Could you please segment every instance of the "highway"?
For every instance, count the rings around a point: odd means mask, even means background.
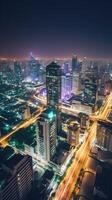
[[[80,190],[78,196],[80,200],[83,199],[84,199],[85,196],[86,198],[87,199],[91,199],[93,198],[93,194],[92,192],[94,187],[96,176],[97,161],[91,157],[88,157],[84,172],[81,185]]]
[[[95,139],[96,133],[97,122],[95,121],[92,126],[91,126],[87,136],[84,142],[81,146],[79,150],[77,152],[75,156],[75,158],[72,163],[70,167],[68,168],[66,173],[63,179],[57,189],[55,193],[55,197],[51,199],[56,200],[70,200],[71,195],[74,189],[74,187],[77,181],[77,179],[79,175],[81,168],[84,168],[84,166],[87,160],[88,154],[90,150],[92,144]],[[112,93],[111,93],[106,100],[104,105],[103,105],[101,110],[100,111],[98,117],[97,115],[97,119],[103,119],[103,116],[105,119],[108,112],[108,110],[112,104]]]
[[[95,121],[98,120],[102,120],[106,121],[104,120],[108,121],[107,116],[108,118],[108,115],[112,108],[111,109],[112,105],[112,91],[109,96],[108,94],[108,98],[107,96],[104,106],[102,106],[98,115],[92,115],[91,118],[92,119]]]
[[[94,139],[96,134],[96,123],[94,123],[94,124],[91,128],[90,133],[86,139],[85,141],[77,152],[74,160],[70,167],[68,169],[65,176],[62,181],[57,190],[56,193],[54,200],[69,200],[73,190],[78,177],[80,171],[83,167],[85,163],[90,149],[91,143],[91,142],[95,140]]]
[[[25,128],[36,122],[39,117],[41,114],[45,109],[46,108],[40,107],[39,107],[38,111],[35,112],[35,114],[33,114],[33,116],[22,123],[16,126],[14,126],[16,127],[12,129],[15,129],[6,135],[0,138],[0,142],[4,147],[4,143],[6,143],[6,139],[7,140],[12,136],[18,131],[23,128]]]

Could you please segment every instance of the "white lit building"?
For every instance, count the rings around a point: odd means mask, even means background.
[[[67,75],[63,75],[61,81],[61,98],[62,100],[66,98],[71,96],[72,88],[72,76],[69,74],[65,74]]]
[[[80,89],[81,85],[80,87],[80,82],[79,77],[80,79],[79,74],[80,73],[74,73],[72,79],[72,92],[77,95],[79,93]]]
[[[56,145],[57,129],[57,125],[56,112],[50,109],[47,109],[41,116],[37,123],[37,154],[42,158],[48,161],[50,161],[55,153],[56,149]]]

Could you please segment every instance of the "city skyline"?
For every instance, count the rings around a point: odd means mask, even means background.
[[[112,0],[68,0],[1,0],[0,3],[0,100],[0,200],[101,200],[108,200],[112,199],[112,52]]]
[[[1,17],[0,18],[1,35],[0,40],[1,47],[0,52],[0,57],[28,57],[29,52],[33,51],[35,56],[44,57],[70,57],[70,55],[74,53],[82,57],[86,56],[91,58],[112,58],[111,54],[112,48],[112,41],[111,37],[112,31],[112,24],[111,20],[112,16],[111,12],[112,4],[109,0],[107,2],[103,1],[95,1],[90,3],[88,0],[84,1],[75,1],[71,0],[70,2],[61,0],[62,1],[53,1],[49,0],[45,1],[26,1],[26,0],[17,2],[12,0],[11,3],[7,1],[1,1],[0,12]]]
[[[95,61],[84,58],[82,63],[75,54],[69,60],[54,62],[44,60],[36,60],[32,53],[29,61],[23,62],[6,60],[4,61],[0,60],[0,114],[0,171],[0,200],[19,200],[36,200],[37,198],[41,200],[81,200],[86,191],[86,199],[92,199],[96,200],[97,194],[91,192],[95,188],[99,191],[99,186],[101,190],[106,196],[107,200],[111,199],[111,191],[112,186],[111,179],[111,172],[107,170],[112,157],[112,68],[112,62]],[[101,176],[102,184],[98,180],[98,174],[97,170],[100,166],[102,170]],[[102,188],[109,183],[108,191]],[[97,199],[103,200],[99,193]],[[103,170],[107,164],[106,172]],[[103,160],[104,166],[101,165]],[[107,158],[110,161],[107,163]],[[107,152],[105,156],[105,149]],[[6,172],[11,172],[10,174]]]

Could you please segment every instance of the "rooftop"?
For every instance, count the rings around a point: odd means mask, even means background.
[[[23,155],[19,154],[14,154],[13,156],[6,160],[5,160],[3,164],[7,166],[8,168],[12,170],[15,166],[16,168],[16,165],[25,157]]]
[[[106,128],[111,129],[112,131],[112,123],[107,121],[99,120],[98,123]]]

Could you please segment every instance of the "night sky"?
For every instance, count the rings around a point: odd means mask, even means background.
[[[33,52],[35,56],[56,57],[71,56],[73,52],[79,56],[84,56],[98,58],[112,58],[112,0],[47,0],[0,0],[0,56],[9,56],[28,57],[29,53]]]

